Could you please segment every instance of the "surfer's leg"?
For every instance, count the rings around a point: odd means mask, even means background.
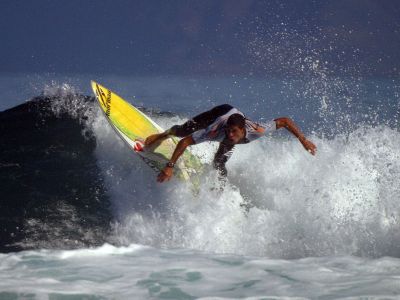
[[[186,137],[194,132],[207,127],[215,121],[219,117],[225,114],[234,107],[228,104],[224,104],[215,107],[208,111],[202,113],[194,117],[181,125],[175,125],[166,131],[162,133],[151,135],[145,139],[145,145],[148,147],[154,144],[159,143],[166,139],[170,136],[182,137]]]
[[[154,144],[159,144],[163,141],[169,137],[168,131],[167,131],[160,133],[151,135],[146,138],[145,142],[145,146],[148,147],[152,146]]]
[[[228,104],[224,104],[215,107],[208,111],[202,113],[194,117],[183,124],[174,126],[169,129],[169,134],[179,137],[185,137],[201,129],[204,129],[210,125],[219,117],[230,111],[233,107]]]

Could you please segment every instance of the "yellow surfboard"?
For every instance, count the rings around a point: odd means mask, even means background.
[[[149,135],[165,131],[161,127],[152,120],[145,114],[110,90],[91,80],[91,85],[100,106],[110,124],[120,137],[132,151],[137,154],[153,169],[158,172],[163,169],[171,157],[178,141],[176,138],[169,138],[153,148],[145,149],[143,142]],[[202,164],[198,158],[186,150],[179,160],[176,166],[175,176],[186,181],[191,181],[196,187],[198,184],[198,176],[202,169]]]

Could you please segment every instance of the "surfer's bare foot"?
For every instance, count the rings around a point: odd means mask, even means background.
[[[147,137],[145,141],[145,146],[148,147],[154,144],[159,141],[161,142],[163,140],[168,137],[168,133],[167,135],[164,131],[164,133],[154,134]]]

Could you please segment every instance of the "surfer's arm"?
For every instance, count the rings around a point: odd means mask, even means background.
[[[195,143],[191,135],[189,135],[179,141],[175,149],[169,162],[173,164],[175,164],[179,158],[184,152],[188,146],[192,145]],[[171,178],[173,174],[173,167],[170,167],[166,166],[160,173],[157,178],[158,182],[162,182]]]
[[[179,141],[170,160],[171,163],[175,164],[176,162],[182,154],[183,154],[187,147],[194,144],[194,141],[191,135],[188,136],[184,138]]]
[[[297,137],[302,144],[305,149],[313,155],[315,155],[316,151],[316,146],[310,141],[309,141],[294,122],[292,119],[286,117],[282,117],[280,118],[274,119],[274,120],[276,124],[276,129],[285,128],[295,136]]]
[[[234,147],[234,145],[227,144],[223,143],[220,143],[219,147],[214,157],[213,164],[214,168],[219,172],[220,177],[226,177],[227,175],[227,170],[225,166],[226,162],[228,161],[232,154]]]

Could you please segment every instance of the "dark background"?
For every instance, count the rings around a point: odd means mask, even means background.
[[[37,0],[33,1],[1,0],[0,5],[1,14],[0,23],[1,46],[0,51],[0,72],[31,72],[128,74],[133,75],[171,74],[178,75],[214,75],[233,74],[278,76],[290,74],[286,64],[292,64],[298,55],[303,60],[310,55],[325,63],[331,74],[357,74],[380,77],[399,76],[400,58],[398,51],[400,44],[400,0],[391,0],[279,1],[265,1],[249,0],[235,1],[223,0],[175,1],[79,0],[57,1]]]

